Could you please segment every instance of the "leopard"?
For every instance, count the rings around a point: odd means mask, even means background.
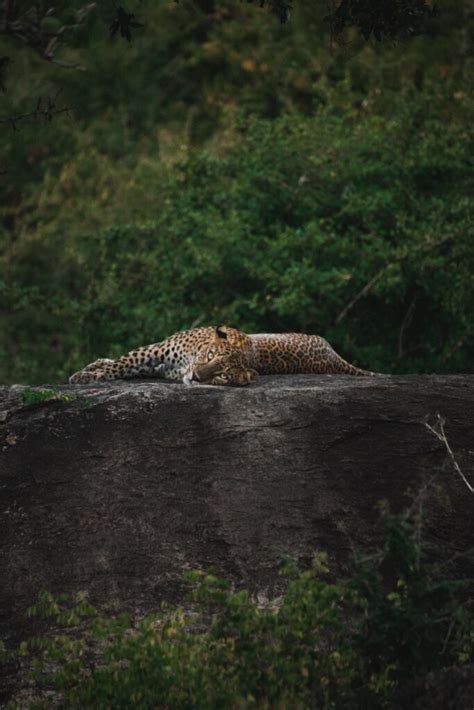
[[[72,375],[69,380],[72,385],[123,378],[144,377],[155,377],[182,382],[187,385],[194,384],[233,386],[244,386],[255,383],[260,375],[303,374],[346,374],[356,376],[376,376],[380,374],[356,367],[342,358],[322,336],[299,333],[247,334],[235,328],[221,325],[196,328],[174,334],[164,341],[136,349],[116,360],[104,358],[98,359]]]
[[[134,349],[116,360],[108,358],[99,358],[69,377],[69,384],[87,384],[94,382],[142,377],[156,377],[172,381],[180,381],[187,385],[195,381],[215,379],[215,384],[227,384],[226,368],[232,372],[232,384],[237,386],[251,383],[250,374],[246,365],[246,354],[248,350],[248,336],[234,328],[222,326],[195,328],[179,332],[162,341]],[[200,377],[196,370],[199,366]]]
[[[225,364],[224,371],[217,367],[211,371],[206,362],[197,359],[194,364],[193,379],[207,384],[216,385],[223,384],[237,386],[256,382],[258,375],[309,374],[346,374],[359,377],[377,377],[381,374],[354,366],[337,354],[327,340],[320,336],[300,333],[260,334],[249,334],[244,346],[246,350],[244,361],[224,359],[220,365]]]

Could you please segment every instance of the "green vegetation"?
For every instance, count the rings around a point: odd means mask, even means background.
[[[296,572],[286,565],[293,577],[282,597],[259,606],[247,591],[237,591],[211,573],[195,572],[187,576],[194,589],[186,609],[166,610],[134,624],[125,616],[113,618],[100,615],[83,597],[71,604],[66,597],[56,598],[44,592],[29,615],[50,618],[59,629],[56,634],[22,643],[17,652],[24,658],[34,651],[37,707],[50,707],[51,692],[42,703],[41,688],[54,688],[63,693],[61,707],[128,708],[251,708],[290,707],[301,708],[380,708],[389,706],[396,690],[428,673],[452,665],[461,665],[472,659],[474,648],[474,616],[467,584],[446,579],[439,565],[429,564],[420,541],[420,506],[416,502],[405,515],[384,514],[384,540],[378,552],[357,562],[351,579],[329,582],[324,555],[318,556],[309,570]]]
[[[28,405],[33,405],[40,404],[46,401],[56,400],[69,402],[74,399],[72,395],[61,393],[55,389],[33,389],[27,386],[21,393],[21,398],[24,403]]]
[[[325,18],[328,3],[294,0],[291,21],[283,24],[257,2],[139,0],[131,7],[144,27],[132,26],[132,42],[106,40],[108,22],[117,15],[117,2],[100,3],[102,18],[89,11],[54,58],[86,70],[64,70],[40,58],[50,34],[75,21],[71,10],[82,3],[54,3],[59,15],[44,17],[36,30],[42,42],[19,52],[12,35],[0,37],[0,132],[0,382],[59,382],[96,357],[114,356],[195,325],[223,322],[251,332],[300,330],[325,335],[342,355],[365,368],[387,372],[474,372],[473,103],[470,83],[474,68],[467,1],[445,0],[417,37],[386,43],[361,41],[368,16],[350,14],[351,3],[341,3],[340,24],[345,33],[336,46]],[[66,707],[345,707],[385,707],[399,688],[426,673],[473,660],[474,622],[468,590],[447,571],[429,564],[419,543],[420,518],[386,515],[384,548],[357,564],[351,578],[331,582],[323,556],[307,571],[295,573],[284,595],[262,607],[245,591],[237,591],[211,573],[194,572],[189,578],[194,590],[188,606],[132,623],[129,618],[106,619],[83,599],[75,603],[43,594],[32,614],[49,616],[62,632],[21,644],[19,656],[32,654],[39,684],[58,687]],[[27,406],[69,397],[52,389],[24,389],[21,397]],[[391,36],[384,12],[366,36]],[[27,12],[29,2],[7,6]],[[415,3],[425,19],[424,3]]]
[[[331,47],[325,3],[295,3],[291,21],[285,25],[255,4],[221,1],[211,17],[190,2],[139,2],[145,28],[134,30],[132,43],[104,41],[104,25],[87,24],[63,52],[61,60],[85,64],[89,71],[62,71],[28,53],[18,54],[7,73],[3,115],[26,113],[38,92],[59,97],[60,106],[74,106],[73,119],[59,116],[47,124],[23,123],[17,132],[3,124],[0,165],[5,171],[0,209],[0,382],[57,382],[96,357],[114,357],[138,345],[155,342],[184,327],[222,322],[252,331],[304,330],[325,335],[341,354],[362,367],[387,372],[473,372],[474,338],[472,100],[469,96],[469,76],[473,69],[465,3],[446,2],[429,24],[427,34],[399,44],[362,45],[356,35],[349,50]]]
[[[37,404],[50,399],[57,397],[57,392],[54,390],[48,390],[38,389],[34,390],[29,387],[24,389],[21,393],[21,397],[22,401],[26,404]]]

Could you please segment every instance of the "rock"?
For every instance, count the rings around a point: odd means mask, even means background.
[[[282,583],[278,573],[280,559],[289,555],[305,563],[318,551],[326,550],[334,573],[344,572],[356,548],[364,550],[377,541],[378,500],[387,499],[394,510],[402,508],[421,485],[435,477],[438,486],[426,532],[434,549],[452,557],[471,547],[474,536],[474,498],[447,457],[446,446],[425,427],[425,419],[443,415],[448,442],[464,475],[474,484],[474,376],[426,376],[363,378],[303,375],[260,378],[258,385],[240,389],[184,385],[142,380],[82,386],[60,386],[45,395],[24,395],[22,388],[0,388],[0,450],[0,570],[0,636],[9,642],[25,633],[25,612],[41,591],[64,592],[87,591],[92,602],[101,606],[113,604],[145,610],[158,607],[161,599],[179,601],[183,594],[182,574],[187,569],[214,566],[220,574],[253,589],[276,594]],[[474,572],[463,562],[459,569],[466,576]]]

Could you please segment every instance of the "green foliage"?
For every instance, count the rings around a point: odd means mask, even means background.
[[[377,553],[357,563],[352,578],[330,582],[324,554],[317,556],[309,570],[295,573],[282,597],[259,606],[247,591],[238,591],[211,573],[196,571],[187,575],[193,589],[187,609],[168,610],[133,624],[128,617],[109,618],[102,616],[81,597],[75,605],[44,593],[29,615],[49,618],[65,630],[51,637],[41,637],[20,645],[20,656],[35,650],[36,678],[40,684],[63,691],[62,707],[108,707],[239,708],[256,707],[381,708],[389,705],[395,690],[406,683],[445,666],[462,664],[472,658],[474,647],[474,616],[466,585],[447,579],[425,559],[419,536],[420,517],[412,511],[399,517],[384,511],[384,543]]]
[[[53,390],[39,390],[41,389],[34,390],[29,387],[23,390],[21,394],[22,401],[27,404],[36,404],[52,398],[56,396],[56,392]]]
[[[364,367],[387,372],[472,372],[474,340],[472,218],[472,100],[468,95],[473,56],[469,53],[465,3],[446,2],[430,23],[430,34],[400,46],[367,44],[351,57],[331,48],[326,3],[294,3],[291,21],[284,25],[256,3],[143,2],[124,6],[146,24],[127,41],[104,42],[104,33],[115,15],[116,3],[100,3],[99,23],[90,13],[57,58],[86,66],[87,71],[61,71],[25,52],[16,56],[7,76],[2,116],[27,113],[39,93],[57,98],[58,107],[74,107],[74,120],[59,117],[43,126],[22,121],[17,132],[3,125],[0,149],[0,286],[0,382],[57,382],[96,357],[114,356],[192,325],[223,322],[252,331],[302,330],[325,335],[343,356]],[[62,2],[57,12],[65,23],[67,10]]]
[[[249,331],[303,331],[323,334],[346,357],[363,367],[388,372],[472,371],[474,349],[472,215],[473,169],[469,155],[473,132],[464,120],[467,98],[459,106],[458,120],[446,125],[441,118],[452,98],[432,95],[400,103],[390,118],[358,115],[329,108],[314,118],[236,121],[231,144],[222,153],[196,152],[176,164],[140,163],[128,177],[127,189],[117,195],[132,224],[82,232],[81,225],[87,222],[87,200],[124,176],[105,159],[63,168],[74,185],[70,200],[58,183],[50,183],[46,200],[55,208],[54,226],[39,226],[5,248],[2,258],[4,314],[0,316],[3,341],[0,358],[1,379],[59,380],[98,356],[117,356],[138,345],[155,342],[180,329],[203,323],[224,322]],[[147,222],[139,219],[140,206],[153,218]]]
[[[46,401],[54,400],[67,401],[71,401],[73,397],[67,394],[58,392],[56,389],[33,389],[28,387],[21,391],[21,399],[25,404],[32,405],[40,404]]]

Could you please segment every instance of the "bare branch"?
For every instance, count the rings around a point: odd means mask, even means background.
[[[450,348],[443,358],[443,362],[447,362],[459,349],[463,347],[466,341],[472,334],[472,329],[468,329],[462,337],[458,339],[456,343]]]
[[[58,94],[53,98],[48,96],[44,101],[42,97],[38,98],[35,109],[29,112],[23,114],[19,114],[10,117],[0,118],[0,124],[9,124],[13,130],[19,130],[18,125],[21,122],[30,120],[33,121],[42,121],[47,122],[51,121],[53,117],[63,114],[69,114],[74,109],[71,107],[62,107],[58,108],[56,105]]]
[[[82,71],[86,71],[87,67],[80,63],[69,63],[61,61],[52,57],[47,60],[51,63],[59,67],[67,69],[72,69]]]
[[[443,443],[454,468],[464,482],[470,492],[474,494],[474,488],[468,481],[461,470],[457,462],[447,439],[444,429],[445,421],[438,412],[436,422],[432,427],[426,420],[425,423],[426,427],[437,439]]]
[[[80,27],[84,20],[96,7],[96,3],[89,3],[78,9],[76,13],[76,22],[65,24],[54,30],[46,29],[43,25],[43,21],[48,18],[54,17],[55,7],[47,7],[42,10],[36,4],[20,16],[12,17],[12,3],[7,3],[0,25],[0,34],[27,46],[45,60],[64,68],[85,69],[79,64],[69,64],[56,59],[54,53],[59,47],[65,35]]]
[[[415,307],[416,302],[417,298],[417,292],[415,292],[405,315],[402,321],[399,332],[398,341],[398,346],[397,359],[401,359],[404,353],[403,342],[404,331],[411,321]]]
[[[396,258],[385,264],[365,285],[352,299],[343,309],[339,314],[335,320],[335,324],[339,325],[356,303],[368,293],[379,279],[392,267],[403,262],[417,252],[424,251],[428,252],[454,239],[454,234],[450,234],[437,241],[427,241],[417,245],[412,249],[401,254]]]
[[[341,322],[356,303],[368,293],[376,282],[382,277],[386,270],[392,266],[394,262],[390,262],[377,272],[356,295],[345,307],[339,314],[335,321],[336,326]]]

